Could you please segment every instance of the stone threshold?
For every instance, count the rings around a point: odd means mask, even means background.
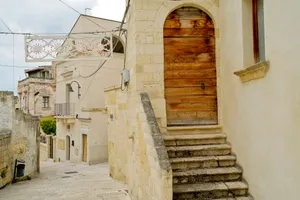
[[[222,125],[207,125],[203,126],[177,126],[167,127],[167,130],[170,131],[175,131],[179,130],[177,131],[184,130],[201,130],[216,129],[221,129],[222,127]]]

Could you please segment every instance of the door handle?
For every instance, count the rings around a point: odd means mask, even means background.
[[[203,89],[205,89],[205,87],[206,87],[204,83],[203,84],[202,82],[200,87]]]

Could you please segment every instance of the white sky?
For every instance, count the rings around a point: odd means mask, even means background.
[[[69,8],[58,0],[0,0],[0,17],[9,27],[14,32],[50,33],[61,32],[68,33],[72,27],[79,15],[79,14]],[[0,90],[7,90],[16,92],[17,85],[17,81],[25,77],[24,70],[27,68],[14,68],[14,74],[12,67],[2,66],[1,65],[13,65],[13,57],[14,57],[14,66],[28,66],[32,68],[46,63],[25,63],[24,40],[24,36],[14,36],[14,50],[15,52],[13,56],[13,35],[0,35],[0,86]],[[85,8],[91,8],[92,10],[88,14],[99,17],[121,21],[125,10],[125,0],[63,0],[68,4],[81,13],[85,13]],[[7,31],[9,30],[0,22],[0,32]]]

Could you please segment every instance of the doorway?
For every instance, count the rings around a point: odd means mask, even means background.
[[[82,136],[82,151],[83,149],[82,153],[83,152],[82,156],[82,160],[83,162],[87,162],[87,136],[88,135],[84,134]]]
[[[164,74],[165,94],[167,114],[167,126],[174,126],[209,125],[214,125],[218,124],[217,103],[217,85],[216,64],[215,41],[215,33],[213,20],[203,11],[194,7],[182,7],[169,14],[164,25]]]
[[[70,142],[70,136],[66,136],[66,160],[70,160],[70,145],[71,147]]]

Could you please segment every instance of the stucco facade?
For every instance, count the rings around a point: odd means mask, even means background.
[[[78,163],[85,162],[89,164],[93,164],[107,161],[108,157],[107,134],[107,123],[104,94],[103,89],[109,86],[120,83],[120,74],[124,65],[124,57],[122,53],[114,52],[112,58],[108,60],[98,72],[94,73],[103,61],[78,61],[56,62],[53,63],[56,69],[57,78],[56,80],[57,88],[56,109],[57,131],[56,143],[57,141],[56,155],[57,161],[71,160],[71,162]],[[119,22],[113,21],[81,15],[78,19],[70,33],[99,31],[99,25],[107,30],[113,30],[120,26]],[[64,106],[68,106],[66,114],[62,112],[66,110]],[[74,92],[70,92],[70,85],[71,87]],[[78,86],[80,86],[80,90],[78,92]],[[90,21],[93,20],[96,24]]]
[[[18,102],[18,106],[23,112],[28,113],[32,115],[41,117],[50,116],[54,115],[55,91],[55,74],[53,70],[52,66],[42,66],[29,70],[25,70],[27,78],[24,79],[18,82],[18,96],[19,100]]]
[[[135,178],[143,176],[136,172],[130,164],[142,156],[135,147],[135,145],[143,145],[147,138],[140,140],[139,134],[144,131],[139,128],[139,109],[136,96],[141,92],[148,92],[158,124],[162,133],[169,131],[196,131],[211,132],[220,131],[225,132],[236,153],[250,187],[250,192],[255,199],[271,200],[298,199],[297,189],[300,185],[296,182],[300,177],[299,164],[296,154],[300,149],[296,142],[300,139],[297,133],[300,128],[297,122],[299,116],[297,112],[299,101],[299,93],[296,88],[298,81],[297,55],[299,50],[297,36],[297,31],[300,27],[297,23],[299,2],[293,1],[278,1],[264,0],[265,62],[258,64],[254,61],[253,51],[252,12],[252,1],[248,0],[234,1],[200,0],[167,1],[163,0],[136,0],[131,2],[128,18],[128,41],[126,67],[130,70],[131,81],[127,90],[112,93],[110,89],[106,90],[107,96],[108,114],[115,116],[109,127],[109,140],[112,152],[110,160],[111,170],[115,177],[128,183],[133,199],[152,199],[148,191],[135,187]],[[213,19],[215,30],[218,109],[218,124],[214,126],[184,127],[167,127],[166,104],[164,86],[164,46],[163,29],[166,17],[173,11],[183,6],[190,6],[198,8],[204,11]],[[127,137],[126,153],[119,144],[118,137],[123,139]],[[117,151],[119,156],[113,156]],[[148,170],[153,169],[149,165]]]

